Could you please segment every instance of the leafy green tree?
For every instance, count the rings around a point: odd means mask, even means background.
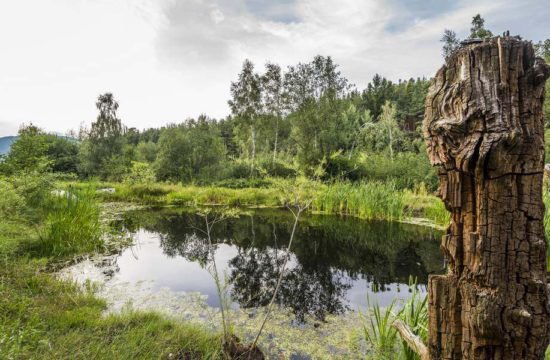
[[[479,38],[484,39],[482,38],[492,37],[493,35],[491,31],[485,28],[485,21],[481,16],[479,13],[472,18],[472,26],[470,29],[470,34],[469,39]]]
[[[214,120],[208,118],[203,114],[195,121],[191,121],[188,125],[188,132],[191,144],[192,150],[189,155],[193,178],[214,178],[218,176],[219,166],[225,158],[225,148],[221,139],[219,131]]]
[[[158,143],[151,141],[142,142],[137,143],[136,150],[136,158],[141,162],[149,163],[153,163],[156,159],[159,147]]]
[[[46,155],[51,162],[51,168],[53,172],[68,173],[77,173],[79,158],[79,145],[77,140],[53,135],[47,135],[46,140],[48,144]]]
[[[47,153],[49,145],[46,134],[41,129],[31,124],[27,126],[22,126],[19,130],[17,140],[11,146],[10,152],[1,164],[0,169],[3,173],[10,175],[18,172],[33,171],[37,170],[42,171],[50,170],[51,163],[47,157]]]
[[[273,146],[273,162],[276,162],[279,134],[279,126],[285,106],[284,97],[284,87],[283,78],[280,66],[272,63],[266,63],[266,70],[264,74],[261,78],[261,90],[264,112],[267,117],[274,120],[275,124]]]
[[[376,121],[379,117],[382,110],[382,106],[389,100],[393,100],[395,91],[395,87],[393,83],[380,75],[376,74],[361,95],[359,106],[360,110],[368,110]]]
[[[126,130],[124,134],[125,142],[134,146],[138,146],[137,145],[140,141],[140,133],[138,129],[134,128],[130,128]]]
[[[447,29],[445,29],[442,37],[440,41],[443,43],[442,54],[446,61],[459,47],[460,45],[460,39],[459,39],[454,31]]]
[[[388,150],[390,158],[393,161],[396,145],[402,141],[403,134],[398,125],[396,117],[397,114],[396,105],[388,101],[383,105],[381,114],[378,122],[367,121],[363,127],[362,132],[364,144],[362,145],[367,149],[377,152],[384,150]]]
[[[396,109],[395,105],[388,101],[387,101],[382,108],[382,112],[380,117],[379,124],[383,130],[387,137],[388,143],[388,147],[391,161],[393,161],[394,146],[396,139],[400,134],[400,130],[397,123],[396,116]]]
[[[176,182],[182,181],[191,177],[191,173],[190,168],[186,160],[186,155],[190,153],[191,149],[191,145],[186,134],[182,128],[172,126],[163,130],[159,139],[159,149],[156,160],[154,164],[154,170],[158,179],[164,181],[168,180]]]
[[[364,128],[365,124],[372,123],[372,116],[369,110],[359,111],[353,103],[349,103],[348,107],[342,114],[342,123],[346,130],[342,132],[343,137],[342,142],[346,146],[342,147],[348,152],[348,159],[351,159],[357,149],[360,145],[362,140],[361,131]]]
[[[300,63],[295,66],[289,66],[284,76],[285,94],[289,110],[294,111],[311,99],[318,101],[327,93],[331,93],[333,98],[339,98],[345,96],[351,87],[348,81],[341,73],[338,69],[338,65],[334,63],[330,56],[326,57],[318,55],[309,63]]]
[[[216,179],[221,172],[220,166],[225,156],[225,149],[219,132],[215,124],[208,118],[202,116],[196,121],[192,119],[183,124],[166,128],[161,134],[159,142],[159,151],[154,166],[156,175],[159,180],[179,182],[186,182],[195,180]]]
[[[256,141],[259,116],[262,111],[261,90],[261,83],[259,75],[254,72],[254,65],[248,58],[244,63],[241,71],[236,82],[232,82],[230,87],[231,97],[228,103],[234,116],[236,116],[244,126],[250,128],[250,138],[251,148],[250,152],[251,166],[251,174],[254,174],[254,169],[256,154]]]
[[[99,96],[96,105],[99,112],[96,121],[92,123],[91,130],[87,133],[80,152],[80,171],[83,176],[99,176],[103,179],[107,179],[120,180],[126,171],[130,164],[131,159],[126,158],[125,153],[125,141],[124,136],[125,130],[120,119],[116,116],[119,105],[111,93],[106,93]]]
[[[318,102],[311,98],[304,103],[298,110],[289,116],[292,126],[291,136],[296,148],[297,159],[304,171],[310,175],[319,164],[327,161],[335,152],[351,152],[356,145],[355,140],[358,136],[360,128],[365,120],[363,116],[366,112],[359,112],[349,99],[334,99],[334,94],[326,93]]]

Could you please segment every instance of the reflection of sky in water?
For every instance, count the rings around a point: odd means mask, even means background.
[[[153,289],[168,288],[173,291],[198,292],[209,296],[207,302],[210,306],[219,306],[219,300],[216,292],[215,283],[208,269],[201,267],[199,263],[189,261],[179,256],[171,257],[166,255],[161,247],[158,235],[144,230],[139,230],[135,237],[136,245],[125,250],[116,261],[120,269],[115,275],[115,280],[131,282],[137,282],[143,280],[153,280]],[[237,249],[231,245],[222,244],[217,247],[215,256],[219,274],[228,271],[228,261],[237,254]]]
[[[164,252],[160,244],[159,234],[143,230],[139,230],[135,235],[135,245],[123,251],[117,260],[119,270],[114,276],[113,280],[118,281],[136,283],[144,280],[153,282],[153,290],[167,288],[173,291],[198,292],[208,296],[207,302],[209,306],[218,307],[219,301],[216,291],[215,283],[210,272],[211,268],[203,268],[198,262],[190,261],[178,255],[171,257]],[[390,304],[394,299],[405,300],[410,296],[407,285],[393,283],[384,285],[385,291],[373,292],[372,284],[360,276],[355,281],[345,275],[343,282],[352,286],[345,292],[345,301],[351,310],[364,310],[367,306],[367,293],[373,303],[375,301],[384,307]],[[229,273],[230,269],[228,264],[231,259],[238,255],[238,246],[223,244],[218,244],[215,254],[216,263],[220,274]],[[287,267],[288,270],[294,269],[297,265],[296,259],[293,255]],[[425,285],[418,288],[422,294],[426,293]]]

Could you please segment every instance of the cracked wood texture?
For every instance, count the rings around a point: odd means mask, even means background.
[[[439,193],[451,215],[451,221],[441,246],[448,264],[448,274],[429,277],[429,351],[431,359],[542,359],[550,337],[549,289],[546,280],[546,243],[543,224],[544,206],[542,199],[544,156],[544,124],[543,119],[544,83],[550,71],[541,59],[535,57],[532,43],[505,35],[466,45],[459,49],[436,74],[427,97],[423,130],[431,163],[438,168],[440,183]]]

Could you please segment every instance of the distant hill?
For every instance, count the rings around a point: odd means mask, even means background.
[[[0,155],[6,154],[9,152],[11,145],[16,139],[18,137],[14,136],[6,136],[4,137],[0,137]]]
[[[0,155],[2,155],[7,154],[10,150],[11,144],[19,137],[15,136],[6,136],[4,137],[0,137]],[[78,142],[78,139],[55,133],[50,134],[53,135],[57,137],[65,139],[72,142]]]

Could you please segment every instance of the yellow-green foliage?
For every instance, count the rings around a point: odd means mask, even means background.
[[[281,207],[293,201],[291,197],[295,196],[312,199],[311,210],[322,213],[349,215],[365,219],[377,219],[395,221],[413,217],[425,218],[439,225],[448,225],[449,215],[440,199],[428,193],[424,186],[418,187],[415,191],[401,190],[392,182],[380,182],[376,181],[363,183],[337,182],[328,185],[298,177],[294,179],[271,179],[270,187],[250,188],[231,188],[211,186],[180,185],[159,183],[145,184],[105,183],[94,184],[98,188],[113,188],[115,192],[100,192],[98,196],[105,201],[119,201],[136,202],[152,205],[182,205],[186,206],[217,205],[251,207]],[[86,187],[86,183],[65,183],[74,187]]]
[[[434,195],[428,193],[425,186],[421,184],[422,185],[416,187],[413,191],[407,190],[404,191],[404,200],[406,204],[405,213],[407,217],[412,218],[418,217],[427,219],[434,222],[436,225],[447,226],[450,220],[450,214],[446,209],[443,201]]]
[[[398,220],[403,217],[404,202],[403,193],[396,188],[393,182],[371,182],[355,184],[346,182],[338,182],[327,186],[313,202],[313,209],[320,212],[327,213],[346,214],[355,216],[366,219],[377,219]]]

